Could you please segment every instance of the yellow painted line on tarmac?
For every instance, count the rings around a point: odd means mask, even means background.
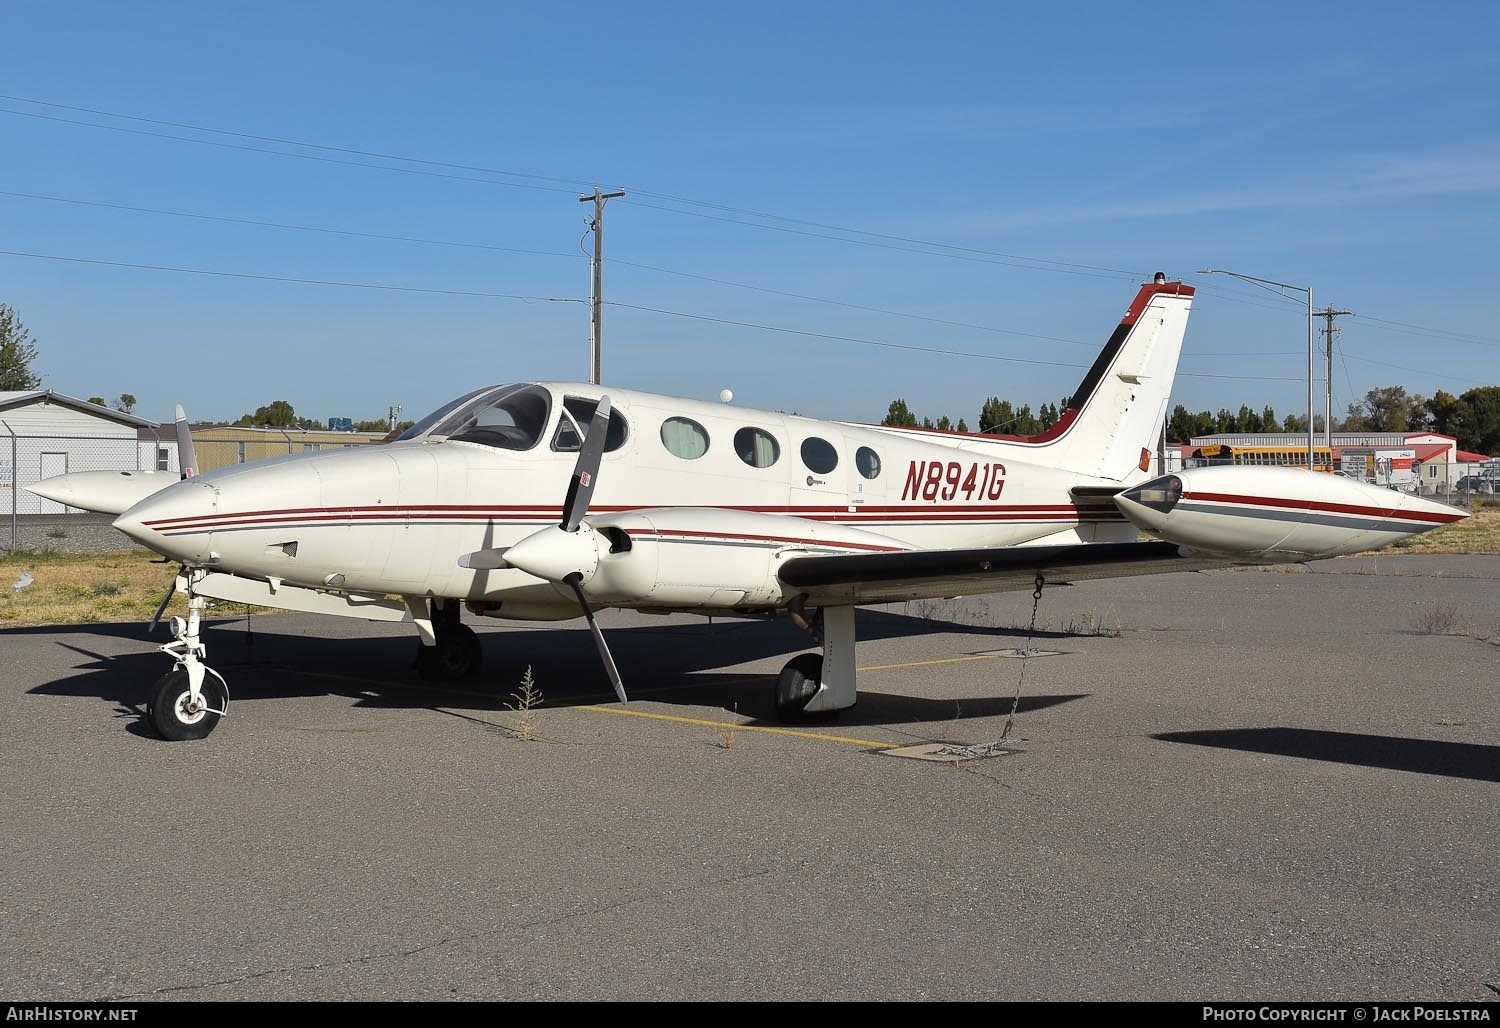
[[[842,743],[877,749],[890,749],[900,744],[885,741],[880,742],[817,732],[744,724],[626,709],[613,706],[587,705],[573,708],[585,710],[693,725],[705,726],[723,730],[727,729],[735,731],[760,732]]]
[[[857,671],[876,671],[938,665],[992,659],[998,658],[1002,654],[978,654],[957,657],[911,662],[861,667]]]

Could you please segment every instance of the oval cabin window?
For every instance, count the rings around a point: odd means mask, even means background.
[[[873,480],[878,477],[881,471],[881,461],[879,455],[872,449],[868,447],[860,447],[856,453],[856,465],[859,472],[864,478]]]
[[[663,422],[660,432],[661,441],[669,453],[683,460],[693,460],[705,455],[709,445],[709,437],[703,426],[693,420],[681,417],[672,417]]]
[[[765,430],[747,427],[739,430],[734,436],[734,446],[736,453],[747,465],[757,468],[766,468],[775,464],[779,458],[779,445],[774,437]]]
[[[834,446],[826,440],[818,437],[809,437],[801,444],[801,455],[803,462],[808,469],[818,474],[828,474],[838,466],[838,453]]]

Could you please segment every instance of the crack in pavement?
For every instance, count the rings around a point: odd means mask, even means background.
[[[402,960],[448,945],[473,941],[500,935],[510,929],[499,927],[436,939],[411,948],[361,955],[344,959],[272,968],[230,978],[158,988],[147,992],[127,993],[97,998],[90,1002],[115,1003],[243,983],[286,973],[317,971],[339,967],[351,967],[386,960]],[[519,925],[514,930],[520,933],[531,932],[576,920],[590,918],[639,904],[783,873],[784,869],[778,866],[739,874],[677,889],[669,889],[621,900],[598,907]],[[799,874],[813,861],[809,858],[796,861],[791,865],[792,873]]]

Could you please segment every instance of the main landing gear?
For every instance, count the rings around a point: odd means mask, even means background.
[[[774,688],[774,701],[777,718],[784,722],[793,722],[830,719],[840,711],[854,706],[857,698],[855,675],[855,608],[848,606],[819,608],[810,619],[800,601],[794,601],[789,608],[794,623],[808,632],[822,648],[823,654],[801,654],[787,663],[777,678]]]
[[[174,637],[174,642],[160,645],[159,649],[177,659],[174,668],[156,681],[147,705],[147,718],[158,733],[171,742],[205,738],[227,713],[228,695],[227,684],[221,675],[201,662],[207,651],[200,637],[202,615],[207,605],[207,598],[193,593],[192,585],[206,573],[200,569],[178,575],[177,590],[188,594],[188,613],[186,618],[175,616],[169,621]]]
[[[461,602],[435,598],[425,602],[427,617],[416,619],[421,636],[416,662],[418,673],[423,680],[437,682],[454,681],[477,676],[482,668],[483,652],[477,633],[460,622]]]

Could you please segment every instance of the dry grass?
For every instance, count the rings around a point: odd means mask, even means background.
[[[1457,606],[1449,603],[1440,603],[1422,607],[1417,614],[1414,626],[1418,633],[1431,635],[1445,635],[1460,634],[1461,612]]]
[[[114,552],[81,554],[55,551],[17,551],[0,555],[0,628],[80,623],[148,621],[176,573],[177,565],[151,563],[151,554],[141,549]],[[174,595],[168,613],[186,613],[186,600]],[[18,591],[11,587],[27,572],[35,581]]]
[[[511,730],[518,740],[528,742],[534,740],[536,723],[535,710],[541,705],[543,698],[540,690],[535,683],[531,666],[528,664],[518,690],[511,695],[515,702],[505,706],[516,714]]]

